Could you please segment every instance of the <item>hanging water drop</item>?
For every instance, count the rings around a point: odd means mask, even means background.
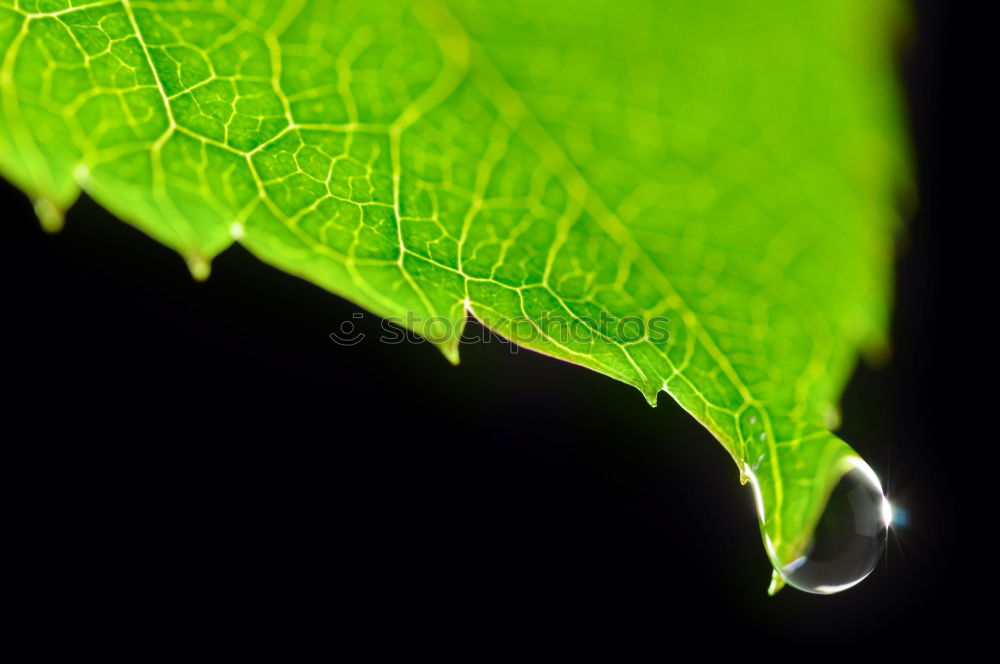
[[[780,570],[780,574],[789,585],[807,592],[822,594],[832,594],[853,586],[869,575],[878,563],[884,548],[891,517],[891,511],[876,475],[868,466],[859,464],[845,474],[833,490],[804,554]]]

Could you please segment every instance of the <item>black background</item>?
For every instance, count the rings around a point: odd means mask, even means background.
[[[418,639],[440,645],[470,636],[485,651],[535,632],[559,632],[571,644],[628,628],[622,643],[654,642],[668,659],[678,643],[763,651],[897,653],[939,642],[955,649],[967,642],[977,613],[969,584],[971,522],[957,431],[946,300],[951,245],[964,222],[958,134],[962,117],[954,20],[945,3],[919,2],[917,35],[902,63],[916,148],[921,203],[900,243],[892,357],[883,369],[859,368],[843,399],[843,436],[870,461],[910,520],[892,534],[886,556],[874,574],[855,589],[828,598],[788,590],[767,598],[769,574],[750,495],[721,445],[664,395],[652,410],[636,390],[594,373],[525,351],[514,353],[500,340],[463,346],[461,366],[452,367],[431,347],[378,344],[379,321],[368,315],[359,323],[369,339],[352,348],[335,345],[327,336],[359,310],[347,302],[259,263],[237,246],[216,259],[210,280],[196,284],[179,257],[83,199],[69,213],[65,230],[51,237],[39,230],[28,201],[8,184],[0,184],[3,207],[4,361],[8,447],[25,452],[4,465],[14,492],[12,516],[29,534],[16,545],[46,572],[23,570],[70,617],[107,616],[118,634],[168,627],[167,643],[190,633],[216,633],[242,623],[270,632],[283,625],[326,638],[335,653],[349,634],[374,649]]]

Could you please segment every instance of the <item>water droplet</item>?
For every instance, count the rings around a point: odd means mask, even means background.
[[[844,475],[833,490],[804,555],[784,567],[780,574],[788,584],[803,591],[820,594],[832,594],[853,586],[869,575],[878,562],[884,549],[891,512],[875,473],[866,464],[858,464]]]

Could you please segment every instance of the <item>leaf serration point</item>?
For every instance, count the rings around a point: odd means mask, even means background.
[[[187,259],[188,268],[192,276],[196,281],[201,282],[207,280],[210,275],[211,269],[211,265],[209,261],[199,254],[190,254]]]
[[[35,198],[34,205],[34,210],[42,228],[48,233],[56,233],[63,229],[65,218],[64,210],[50,200],[43,197]]]

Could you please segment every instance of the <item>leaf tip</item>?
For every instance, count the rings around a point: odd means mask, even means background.
[[[769,596],[773,596],[783,588],[785,584],[784,579],[780,576],[776,570],[772,570],[772,577],[767,592]]]

